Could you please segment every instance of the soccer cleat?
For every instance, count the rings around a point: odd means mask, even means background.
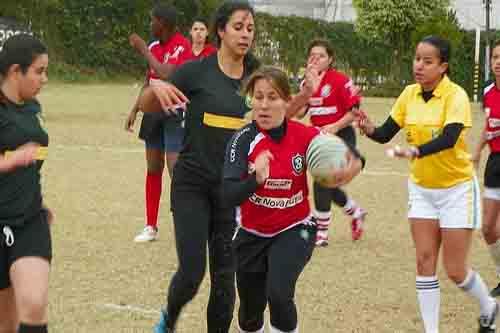
[[[364,229],[364,220],[367,214],[368,213],[361,208],[358,208],[359,212],[352,218],[351,225],[352,240],[355,241],[359,240],[362,237]]]
[[[479,321],[479,333],[487,333],[496,332],[496,326],[495,322],[499,311],[499,307],[498,303],[495,303],[495,307],[493,313],[489,316],[480,316]]]
[[[318,232],[316,238],[315,245],[318,247],[324,247],[328,246],[328,235],[323,235]]]
[[[167,313],[162,310],[160,314],[160,318],[159,320],[154,327],[153,333],[175,333],[167,327],[167,320],[168,316]]]
[[[492,297],[496,297],[500,296],[500,282],[495,288],[491,290],[490,294]]]
[[[158,237],[158,230],[151,226],[147,226],[134,238],[134,242],[147,242],[156,240]]]

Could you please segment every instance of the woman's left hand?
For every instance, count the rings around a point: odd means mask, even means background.
[[[386,152],[387,156],[394,158],[398,158],[413,159],[419,156],[419,153],[418,148],[415,147],[403,148],[397,145],[393,148],[389,148]]]

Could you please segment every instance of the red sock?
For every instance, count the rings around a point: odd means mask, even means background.
[[[152,227],[157,228],[158,222],[158,215],[160,200],[162,189],[162,173],[149,173],[148,171],[146,179],[146,209],[147,225]]]

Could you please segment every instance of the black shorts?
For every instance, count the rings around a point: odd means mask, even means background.
[[[336,134],[339,137],[343,140],[350,145],[354,147],[356,146],[356,134],[354,129],[352,126],[348,126],[338,131]]]
[[[487,163],[485,168],[484,179],[484,185],[489,188],[500,188],[500,153],[491,153],[488,158]]]
[[[251,233],[243,229],[239,229],[233,241],[233,249],[235,256],[238,271],[251,272],[268,272],[269,255],[273,246],[285,247],[287,249],[286,253],[295,254],[281,260],[302,260],[304,266],[310,259],[314,250],[317,228],[316,224],[300,224],[273,237],[262,237]]]
[[[23,257],[39,257],[47,259],[50,262],[52,258],[52,251],[50,229],[48,222],[47,210],[41,210],[39,214],[27,220],[23,226],[16,227],[0,226],[1,230],[0,239],[0,290],[8,288],[11,284],[9,274],[10,268],[15,261]]]
[[[181,152],[184,138],[183,116],[183,112],[179,112],[178,114],[172,116],[168,116],[163,113],[145,113],[142,119],[139,134],[139,138],[145,141],[147,149],[158,149],[167,152]]]

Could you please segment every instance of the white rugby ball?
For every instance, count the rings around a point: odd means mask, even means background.
[[[346,155],[348,148],[343,141],[343,140],[336,136],[322,133],[316,136],[309,144],[306,154],[306,159],[307,167],[314,180],[322,185],[326,185],[333,182],[332,170],[342,168],[347,164]]]

